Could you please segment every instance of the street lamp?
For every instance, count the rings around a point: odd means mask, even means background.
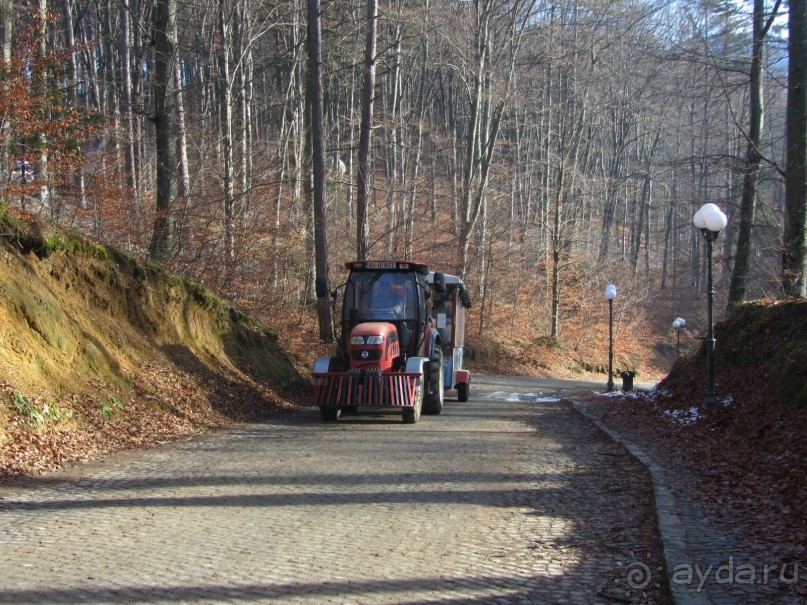
[[[695,214],[693,218],[693,224],[700,231],[706,242],[707,248],[707,278],[708,312],[707,357],[707,366],[708,376],[707,391],[704,401],[704,407],[707,408],[716,403],[717,399],[715,394],[714,373],[714,353],[715,343],[713,315],[713,306],[714,290],[712,272],[712,247],[720,232],[726,228],[728,221],[727,217],[714,203],[706,203]]]
[[[672,326],[676,332],[676,347],[677,357],[680,357],[680,329],[685,326],[686,323],[684,319],[679,317],[673,321]]]
[[[613,373],[613,338],[612,319],[613,315],[612,311],[613,307],[613,301],[616,296],[616,288],[613,284],[609,284],[605,290],[605,295],[608,300],[609,306],[609,365],[607,386],[606,391],[610,392],[614,390]]]

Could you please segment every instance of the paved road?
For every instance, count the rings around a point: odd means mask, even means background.
[[[123,455],[64,477],[56,474],[30,487],[0,490],[0,603],[520,603],[614,603],[604,596],[644,547],[642,530],[652,526],[652,516],[641,515],[647,506],[645,469],[552,393],[601,386],[560,381],[474,377],[469,402],[449,401],[441,416],[425,416],[415,425],[402,425],[399,414],[361,413],[327,425],[314,408],[192,440]]]

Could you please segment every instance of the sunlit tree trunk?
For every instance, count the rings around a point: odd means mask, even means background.
[[[0,57],[4,65],[10,65],[12,58],[12,52],[14,25],[14,4],[13,0],[0,0]],[[10,164],[9,150],[7,145],[2,145],[0,152],[0,171],[7,171]],[[0,138],[5,141],[8,132],[6,126],[5,120],[1,120]],[[7,88],[5,84],[0,92],[7,95]]]
[[[69,56],[66,69],[64,86],[67,91],[67,97],[70,101],[71,105],[77,105],[77,88],[76,84],[77,66],[75,43],[75,34],[73,24],[73,0],[62,0],[62,15],[64,26],[65,43]],[[73,179],[73,183],[76,189],[76,194],[81,208],[86,208],[87,204],[85,192],[85,187],[83,166],[79,166],[76,170]]]
[[[132,198],[132,203],[136,208],[138,205],[138,184],[136,179],[135,136],[132,109],[132,82],[130,49],[132,44],[130,29],[130,5],[129,0],[121,0],[120,11],[120,61],[121,99],[120,106],[125,136],[125,170],[127,186]]]
[[[369,194],[369,185],[371,177],[370,155],[375,88],[376,58],[376,37],[378,14],[378,0],[367,0],[365,49],[364,60],[364,75],[357,173],[357,194],[356,209],[357,213],[356,230],[356,258],[362,260],[367,258],[369,242],[369,228],[367,216],[367,210]]]
[[[49,76],[48,71],[44,66],[47,53],[48,34],[47,36],[48,12],[47,0],[38,0],[37,8],[38,32],[38,46],[37,57],[43,64],[39,82],[35,83],[36,92],[44,97],[49,84],[48,80]],[[54,209],[50,195],[51,189],[49,171],[49,157],[47,136],[41,132],[38,137],[39,158],[38,159],[39,165],[38,169],[39,177],[42,182],[39,192],[40,207],[53,213]],[[43,120],[48,118],[44,115]]]
[[[173,201],[176,193],[174,176],[176,141],[175,135],[174,80],[174,72],[173,63],[176,59],[176,41],[173,36],[176,30],[173,22],[176,18],[176,0],[156,0],[153,25],[154,39],[154,96],[155,104],[153,117],[156,139],[156,214],[150,252],[150,257],[161,262],[167,260],[173,251],[175,240],[175,218],[173,210]]]
[[[308,0],[308,64],[309,70],[308,91],[311,114],[314,225],[316,277],[329,284],[328,257],[327,219],[325,204],[325,163],[321,71],[321,44],[320,7],[319,0]],[[317,298],[317,307],[319,322],[320,339],[324,342],[333,342],[333,326],[329,297],[325,296]]]
[[[219,38],[218,61],[218,86],[220,121],[222,165],[222,194],[224,210],[224,239],[226,263],[231,263],[235,258],[234,205],[234,190],[232,104],[231,86],[230,31],[229,13],[230,3],[226,0],[219,0],[218,7],[218,28]]]
[[[180,225],[178,229],[179,245],[179,252],[186,256],[191,254],[194,243],[194,224],[189,216],[190,178],[190,170],[188,156],[188,140],[185,113],[183,88],[182,63],[178,51],[174,64],[174,74],[176,118],[176,140],[178,177],[177,182],[178,199],[181,200],[182,208],[180,219]],[[174,20],[174,39],[178,40],[177,20]]]
[[[0,26],[2,29],[1,33],[2,37],[0,40],[0,51],[4,64],[10,64],[12,56],[12,49],[15,19],[14,14],[14,0],[0,0]]]

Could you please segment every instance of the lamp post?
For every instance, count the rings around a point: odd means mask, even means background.
[[[701,233],[705,240],[707,248],[707,278],[708,312],[707,355],[707,369],[708,375],[707,390],[704,402],[705,409],[717,402],[715,391],[714,374],[714,355],[715,343],[713,313],[714,291],[712,271],[712,251],[713,243],[726,227],[729,219],[715,204],[707,203],[702,206],[695,214],[693,218],[693,224]]]
[[[609,304],[609,362],[608,379],[606,387],[606,392],[612,392],[614,389],[613,374],[613,338],[612,319],[613,301],[616,296],[616,288],[613,284],[609,284],[604,291]]]
[[[680,330],[686,323],[684,319],[679,317],[673,321],[672,326],[676,333],[676,349],[677,357],[680,357]]]

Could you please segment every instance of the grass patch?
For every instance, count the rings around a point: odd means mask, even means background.
[[[105,401],[99,402],[99,407],[100,415],[106,420],[108,420],[115,416],[118,412],[124,410],[125,404],[112,395]]]
[[[23,418],[28,426],[35,429],[47,424],[49,420],[56,423],[64,419],[73,419],[73,411],[68,408],[63,408],[54,402],[44,404],[40,407],[30,401],[28,397],[16,391],[13,396],[13,403],[18,412]]]

